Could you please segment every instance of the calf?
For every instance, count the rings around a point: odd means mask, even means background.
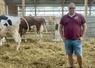
[[[1,46],[5,38],[3,37],[7,36],[7,32],[8,34],[9,32],[10,36],[11,34],[17,44],[17,46],[16,50],[18,50],[20,46],[21,40],[20,33],[19,35],[19,30],[20,18],[19,17],[7,16],[0,16],[0,44]]]

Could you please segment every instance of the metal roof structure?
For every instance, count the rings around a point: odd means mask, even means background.
[[[33,4],[37,3],[35,4],[39,5],[43,5],[44,4],[48,6],[53,5],[61,5],[63,2],[64,4],[65,5],[71,2],[74,2],[75,4],[82,5],[84,4],[85,0],[25,0],[26,5]],[[9,4],[13,5],[11,4],[20,5],[22,2],[22,0],[4,0],[7,5],[11,5]],[[94,5],[95,4],[95,0],[88,0],[88,5],[92,5],[93,4]]]

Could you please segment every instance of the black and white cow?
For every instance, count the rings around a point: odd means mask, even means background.
[[[17,44],[17,46],[16,50],[18,50],[20,46],[21,40],[21,38],[19,32],[19,27],[20,21],[20,17],[8,16],[0,16],[0,43],[1,47],[3,44],[1,43],[3,43],[5,38],[7,35],[8,32],[11,36],[12,34],[12,36]]]

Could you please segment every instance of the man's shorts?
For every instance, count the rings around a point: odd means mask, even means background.
[[[81,40],[64,40],[66,53],[68,55],[73,55],[73,53],[77,56],[82,56],[82,45]]]

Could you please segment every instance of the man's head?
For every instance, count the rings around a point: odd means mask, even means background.
[[[74,3],[70,3],[68,6],[68,8],[70,15],[73,15],[75,12],[75,8],[76,8]]]

